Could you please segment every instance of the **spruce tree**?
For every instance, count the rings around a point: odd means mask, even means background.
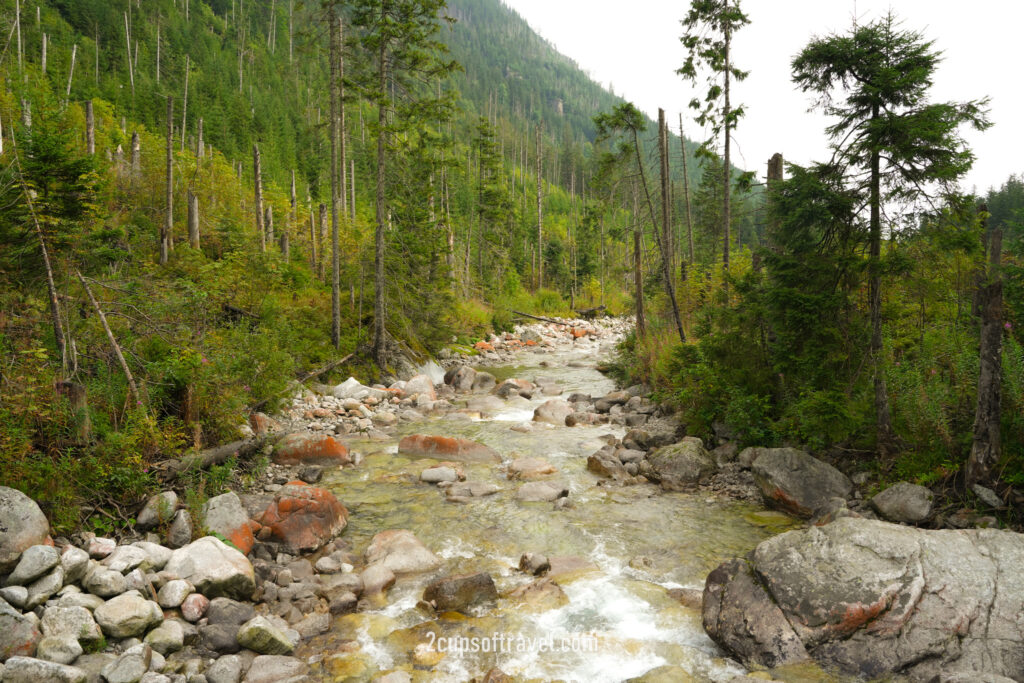
[[[817,107],[839,120],[826,129],[833,146],[835,162],[846,168],[846,183],[867,194],[871,332],[870,353],[874,375],[877,444],[884,453],[895,445],[882,357],[881,304],[882,207],[924,200],[934,188],[951,192],[955,183],[971,166],[974,158],[958,131],[964,123],[982,131],[989,126],[984,101],[931,103],[928,95],[941,55],[920,33],[902,29],[892,13],[865,25],[854,25],[848,33],[813,39],[792,61],[793,81],[804,91],[818,95]]]

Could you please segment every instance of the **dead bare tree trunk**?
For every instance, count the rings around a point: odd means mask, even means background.
[[[973,428],[973,442],[966,469],[966,480],[968,485],[989,482],[993,477],[993,471],[1001,457],[1001,394],[1003,315],[1003,284],[1000,271],[1002,230],[995,230],[990,237],[988,277],[980,292],[981,311],[980,364],[976,412]],[[982,205],[979,210],[987,215],[987,206]]]
[[[682,113],[679,114],[680,128],[680,144],[682,156],[682,160],[684,187],[684,197],[686,212],[688,247],[688,262],[691,266],[695,261],[695,255],[690,194],[688,183],[688,164],[683,131],[683,118]],[[684,267],[682,270],[683,280],[686,280],[686,271]]]
[[[327,239],[328,228],[327,209],[326,204],[320,203],[318,208],[319,216],[319,235],[318,242],[320,247],[319,252],[319,257],[317,265],[317,271],[322,280],[325,272],[324,263],[325,259],[324,256],[325,246]]]
[[[85,279],[76,268],[75,274],[82,285],[87,296],[98,316],[105,332],[126,377],[131,395],[135,400],[137,405],[142,405],[142,399],[130,369],[124,357],[120,347],[108,323],[105,315],[94,296]]]
[[[537,214],[538,218],[537,235],[537,290],[541,289],[543,285],[543,212],[542,173],[542,149],[541,145],[542,139],[543,123],[538,124],[536,139],[536,169],[537,191]]]
[[[310,257],[310,267],[313,273],[317,273],[319,264],[319,255],[317,239],[317,234],[314,214],[312,210],[312,206],[310,203],[309,208],[309,235],[311,248]]]
[[[166,159],[166,186],[165,190],[166,208],[163,226],[160,239],[160,265],[166,265],[168,260],[172,242],[173,220],[173,96],[167,95]]]
[[[131,140],[131,146],[130,159],[132,180],[137,182],[141,176],[141,144],[138,132],[133,132]]]
[[[56,393],[67,398],[74,418],[76,443],[80,445],[87,444],[91,439],[91,421],[88,409],[87,390],[84,385],[70,381],[60,381],[55,383]]]
[[[199,116],[197,123],[197,130],[196,153],[197,165],[205,156],[204,130],[203,127],[204,125],[203,118]]]
[[[190,56],[186,54],[185,75],[184,82],[183,103],[180,148],[183,153],[186,148],[187,128],[187,110],[189,86],[190,60]]]
[[[126,43],[126,48],[128,60],[128,64],[132,95],[134,99],[135,92],[134,77],[134,69],[131,52],[131,43],[127,12],[124,12]]]
[[[73,81],[73,78],[77,55],[77,44],[74,44],[72,51],[66,92],[65,103],[70,100],[71,89]]]
[[[87,152],[90,156],[95,154],[95,124],[93,104],[92,99],[85,101],[86,129],[86,136]]]
[[[638,190],[635,180],[632,184],[633,208],[632,216],[634,221],[633,230],[633,262],[635,301],[636,331],[637,337],[643,339],[646,335],[646,322],[644,304],[641,241],[641,224],[638,217]]]
[[[681,342],[686,343],[686,336],[682,323],[673,282],[669,248],[667,241],[668,225],[670,221],[669,198],[667,131],[664,110],[659,108],[659,143],[661,161],[662,223],[662,230],[663,238],[659,237],[659,233],[654,215],[653,207],[647,187],[645,174],[639,152],[639,144],[634,130],[634,142],[640,174],[650,210],[654,232],[662,257],[662,275],[666,292],[670,302],[674,319]]]
[[[255,198],[256,230],[258,234],[260,243],[260,250],[266,252],[266,239],[264,223],[263,193],[262,189],[261,168],[261,158],[258,145],[254,144],[253,148],[254,168],[254,190]]]
[[[191,247],[198,250],[200,246],[199,217],[199,208],[198,197],[189,189],[187,193],[188,209],[188,228],[189,242]]]
[[[275,241],[275,236],[273,220],[273,211],[272,206],[265,206],[264,222],[266,233],[266,240],[267,244],[273,244]]]

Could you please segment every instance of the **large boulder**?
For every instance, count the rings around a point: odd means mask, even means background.
[[[374,398],[380,400],[387,397],[389,393],[385,390],[369,387],[362,385],[359,381],[351,377],[344,382],[332,388],[330,392],[335,398],[342,399],[351,399],[363,400],[367,398]]]
[[[925,487],[907,482],[898,482],[871,498],[870,504],[881,516],[890,521],[914,524],[922,522],[930,516],[934,495],[931,490]]]
[[[469,463],[473,462],[484,463],[496,463],[501,462],[501,457],[495,450],[483,444],[468,439],[430,435],[409,435],[400,440],[398,450],[399,454]]]
[[[259,521],[263,527],[260,531],[260,539],[278,542],[289,552],[295,554],[317,550],[343,531],[347,524],[348,511],[329,490],[313,487],[299,481],[293,481],[284,486],[275,496],[273,501],[263,514]]]
[[[185,580],[192,584],[199,592],[208,597],[224,596],[244,600],[250,599],[255,589],[255,577],[252,565],[242,553],[228,546],[215,537],[206,536],[174,551],[164,570],[171,576]]]
[[[560,399],[551,399],[536,408],[534,412],[533,421],[538,422],[546,423],[559,426],[565,426],[565,419],[574,413],[574,407],[567,401]]]
[[[208,530],[222,535],[244,554],[248,554],[253,548],[255,541],[249,517],[237,494],[230,491],[207,500],[202,509],[202,525]]]
[[[382,531],[375,535],[365,553],[365,560],[368,565],[381,564],[397,575],[415,573],[433,570],[441,565],[441,560],[435,555],[410,531],[402,529]]]
[[[848,498],[854,486],[846,476],[833,467],[799,450],[791,448],[765,449],[751,466],[755,480],[767,502],[797,516],[810,517],[818,510],[823,508],[832,498]]]
[[[961,676],[965,680],[1024,679],[1024,573],[1024,535],[991,529],[926,530],[859,518],[842,518],[826,526],[788,532],[760,543],[747,560],[730,560],[710,574],[704,591],[703,624],[713,639],[750,666],[772,666],[800,660],[809,654],[822,666],[870,680],[900,674],[914,681],[938,680],[939,676]]]
[[[467,392],[472,390],[473,384],[477,374],[476,370],[469,366],[464,365],[451,368],[446,373],[444,377],[444,383],[461,392]]]
[[[46,574],[60,562],[60,556],[56,548],[50,545],[35,545],[26,549],[22,554],[18,563],[5,582],[5,586],[20,585],[27,585]]]
[[[403,390],[404,396],[411,397],[416,395],[425,396],[431,401],[436,401],[437,397],[433,382],[431,378],[424,374],[418,374],[406,382]]]
[[[11,572],[17,564],[21,554],[29,547],[47,543],[49,539],[49,524],[44,514],[34,501],[19,490],[0,485],[0,576]]]
[[[659,482],[664,490],[681,490],[703,482],[717,470],[714,460],[705,449],[702,441],[694,437],[686,437],[681,441],[675,444],[657,449],[648,455],[649,472],[645,470],[645,476]]]
[[[492,578],[486,571],[481,573],[460,575],[438,579],[427,586],[423,594],[423,600],[432,603],[438,612],[457,611],[463,611],[477,604],[497,600],[497,590]]]
[[[79,606],[57,606],[47,608],[41,620],[41,628],[44,636],[70,636],[86,647],[92,647],[99,644],[103,641],[103,635],[91,612],[87,608]]]
[[[273,457],[274,462],[281,465],[289,465],[310,464],[328,466],[337,466],[351,464],[349,449],[343,444],[330,435],[321,433],[297,432],[286,436],[277,444]]]

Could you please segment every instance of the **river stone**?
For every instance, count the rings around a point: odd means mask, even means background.
[[[599,476],[609,478],[618,481],[624,481],[631,477],[623,465],[614,454],[610,447],[606,447],[588,457],[587,464],[587,470]]]
[[[183,618],[190,623],[194,623],[200,620],[205,615],[210,603],[209,599],[199,593],[192,593],[185,598],[181,605],[181,610]]]
[[[238,683],[241,679],[243,671],[243,661],[240,655],[226,655],[219,658],[215,661],[206,669],[205,673],[208,683]]]
[[[0,485],[0,576],[11,572],[16,566],[22,553],[31,547],[45,544],[49,538],[49,525],[45,516],[35,502],[19,490]]]
[[[74,638],[85,647],[93,647],[103,641],[103,634],[93,615],[87,608],[80,606],[58,606],[46,608],[40,624],[43,636],[69,636]]]
[[[237,639],[238,625],[226,624],[205,624],[198,627],[200,646],[205,649],[222,654],[231,654],[239,652],[241,646]]]
[[[42,636],[38,624],[33,618],[23,615],[5,602],[0,599],[0,663],[12,657],[21,656],[30,657],[35,654],[37,645]]]
[[[58,565],[60,558],[57,550],[54,546],[41,544],[32,546],[24,550],[14,570],[7,579],[5,583],[6,586],[17,585],[27,585],[45,574]]]
[[[118,573],[125,574],[139,567],[141,567],[148,561],[148,555],[143,549],[133,546],[126,545],[119,546],[109,555],[101,563],[109,569]],[[148,569],[150,567],[142,567]]]
[[[314,551],[325,545],[344,530],[347,524],[348,511],[329,490],[308,485],[303,482],[293,481],[281,488],[258,520],[263,526],[260,532],[260,540],[272,540],[281,544],[284,551],[294,554]]]
[[[244,647],[263,655],[284,655],[290,653],[296,645],[285,634],[274,626],[266,617],[256,616],[245,623],[238,629],[237,636],[238,642]]]
[[[497,597],[497,591],[492,577],[486,572],[459,575],[438,579],[428,585],[424,591],[422,599],[433,604],[438,612],[463,611],[477,604],[495,601]]]
[[[58,601],[56,606],[65,607],[81,607],[86,609],[91,613],[98,607],[105,603],[104,599],[96,595],[82,592],[77,593],[73,592],[63,593]]]
[[[441,560],[433,553],[410,531],[402,529],[382,531],[375,535],[365,553],[366,564],[382,564],[397,575],[434,570],[441,565]]]
[[[468,502],[475,498],[480,498],[496,494],[502,489],[498,486],[488,482],[466,481],[453,483],[446,488],[446,497],[448,501],[461,503]]]
[[[759,543],[751,557],[747,579],[764,593],[764,599],[778,610],[772,630],[786,623],[821,666],[868,679],[883,678],[898,673],[916,681],[929,681],[941,674],[989,674],[1024,680],[1024,574],[1017,570],[1024,565],[1024,535],[992,529],[926,530],[867,519],[843,518],[825,526],[784,533]],[[749,664],[770,665],[764,655],[788,662],[792,655],[775,647],[771,632],[749,618],[749,600],[732,614],[709,612],[709,589],[714,585],[728,594],[734,583],[722,567],[711,574],[705,594],[704,624],[714,639]],[[732,639],[722,640],[721,633],[734,633]]]
[[[132,647],[127,650],[115,660],[106,665],[103,669],[102,674],[107,683],[138,683],[150,668],[154,655],[150,645],[140,644]]]
[[[116,639],[120,639],[143,635],[148,629],[162,621],[163,617],[162,611],[157,603],[146,599],[136,591],[131,591],[112,598],[94,611],[94,618],[106,635]]]
[[[23,656],[16,656],[9,659],[4,663],[3,678],[4,683],[75,683],[86,683],[86,672],[79,668],[75,667]]]
[[[242,683],[291,683],[303,680],[309,672],[309,667],[305,662],[292,657],[276,655],[262,655],[254,658]]]
[[[534,481],[525,483],[519,487],[515,494],[515,499],[525,502],[551,502],[569,495],[569,489],[565,484],[556,482],[544,481]]]
[[[426,483],[454,482],[458,480],[458,473],[454,468],[447,466],[435,466],[423,470],[420,475],[420,480]]]
[[[99,565],[95,565],[92,570],[88,572],[82,582],[82,587],[89,592],[103,598],[109,598],[123,593],[127,588],[125,577],[120,573]]]
[[[694,437],[686,437],[678,443],[657,449],[648,455],[648,462],[655,475],[654,480],[659,482],[664,490],[679,490],[689,488],[704,481],[714,473],[716,466],[714,461],[705,449],[701,440]]]
[[[766,501],[790,513],[804,517],[810,517],[834,497],[848,498],[854,486],[847,477],[830,465],[796,449],[790,448],[767,449],[756,460],[752,467],[754,478]]]
[[[62,567],[58,566],[53,568],[50,572],[32,583],[28,587],[28,597],[25,607],[27,609],[32,609],[46,602],[64,586],[64,573]]]
[[[191,542],[193,534],[193,526],[191,518],[187,510],[181,509],[175,515],[168,529],[165,539],[166,544],[169,548],[176,549],[184,546]]]
[[[993,508],[1000,509],[1005,506],[1003,500],[991,489],[979,484],[972,484],[971,489],[985,505]]]
[[[476,370],[468,366],[464,365],[451,368],[445,373],[444,382],[459,392],[467,392],[472,390],[473,385],[476,375]]]
[[[255,588],[255,577],[253,567],[247,558],[237,550],[231,548],[215,537],[207,536],[174,551],[165,568],[168,573],[188,581],[201,593],[209,597],[225,596],[244,600],[251,598]]]
[[[488,372],[480,371],[474,377],[471,389],[474,393],[482,393],[489,392],[496,386],[497,382],[496,377],[492,374]]]
[[[89,557],[87,552],[74,546],[66,546],[60,558],[60,564],[64,571],[65,575],[65,581],[70,584],[80,582],[84,577],[88,569]]]
[[[145,531],[170,522],[174,516],[179,504],[178,495],[173,491],[164,491],[149,498],[137,516],[135,525],[137,529]]]
[[[497,413],[506,409],[508,404],[495,395],[481,395],[472,397],[467,401],[466,408],[468,411],[489,414]]]
[[[932,511],[933,492],[928,488],[906,482],[899,482],[889,487],[870,499],[870,504],[881,516],[890,521],[914,524],[921,522],[928,518]]]
[[[211,601],[206,612],[208,623],[213,624],[230,624],[236,626],[241,625],[255,616],[253,604],[241,602],[221,597]]]
[[[537,613],[560,608],[569,603],[569,598],[558,584],[549,578],[541,578],[512,590],[505,596],[516,605],[517,611],[524,611],[530,613]]]
[[[516,478],[526,480],[536,479],[548,475],[553,474],[557,472],[556,468],[549,462],[543,458],[529,457],[515,459],[508,467],[508,474],[510,478]]]
[[[173,652],[181,650],[184,646],[185,633],[181,623],[175,620],[168,619],[145,635],[144,641],[160,654],[166,656]]]
[[[236,493],[230,491],[209,499],[203,506],[200,518],[203,527],[212,532],[218,533],[228,540],[244,554],[248,554],[256,542],[250,524],[249,516]]]
[[[360,576],[364,595],[374,595],[379,594],[394,584],[396,579],[395,573],[387,567],[381,564],[374,564],[365,568]]]
[[[565,419],[574,412],[572,405],[566,401],[561,399],[551,399],[536,408],[534,412],[533,421],[545,423],[560,426],[565,426]]]
[[[89,540],[88,546],[87,550],[91,558],[98,560],[102,560],[111,554],[117,547],[117,541],[111,538],[101,537],[96,537]]]
[[[429,401],[433,401],[438,400],[432,379],[428,376],[424,374],[418,374],[407,381],[403,390],[406,397],[421,396],[426,396]]]
[[[12,606],[19,609],[24,609],[28,599],[28,589],[23,586],[11,586],[0,589],[0,600],[4,600]]]
[[[72,664],[84,651],[82,645],[73,637],[69,635],[55,635],[53,636],[44,636],[37,645],[36,657],[44,660],[61,664]]]
[[[323,433],[298,432],[287,435],[279,441],[274,450],[273,461],[280,465],[291,465],[310,464],[328,466],[339,466],[351,464],[351,456],[349,450],[346,446],[331,435]]]
[[[495,450],[483,444],[468,439],[430,435],[409,435],[400,440],[398,450],[399,454],[433,458],[468,463],[501,463],[501,457]]]

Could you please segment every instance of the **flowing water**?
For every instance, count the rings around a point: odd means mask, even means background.
[[[407,528],[445,561],[442,569],[432,574],[400,578],[388,592],[388,605],[336,618],[330,633],[307,644],[305,655],[319,661],[325,680],[367,680],[390,670],[407,670],[415,681],[467,681],[495,666],[518,680],[621,681],[663,665],[678,665],[700,680],[729,680],[744,670],[721,653],[702,630],[699,611],[682,606],[667,593],[673,587],[701,588],[706,574],[723,560],[749,551],[761,540],[794,524],[787,517],[745,504],[718,500],[705,494],[663,493],[653,485],[616,487],[586,471],[586,457],[601,446],[600,435],[623,436],[624,428],[605,425],[569,428],[538,425],[526,433],[511,428],[532,418],[533,409],[547,398],[511,401],[504,410],[483,418],[460,414],[400,426],[392,441],[352,442],[353,449],[366,455],[360,466],[331,473],[322,485],[332,489],[352,513],[345,536],[356,553],[364,551],[373,535],[386,529]],[[520,482],[509,481],[498,464],[465,464],[467,480],[497,483],[501,492],[466,503],[447,502],[441,489],[419,481],[419,472],[436,461],[397,455],[397,440],[412,432],[466,437],[492,446],[507,462],[520,456],[543,457],[559,470],[552,478],[567,482],[574,507],[556,511],[550,503],[521,503],[512,497]],[[516,569],[520,555],[528,551],[552,557],[577,556],[595,565],[557,579],[569,600],[564,604],[519,604],[504,598],[469,615],[429,615],[417,608],[425,584],[441,575],[489,571],[501,595],[533,580]],[[487,369],[499,377],[550,378],[562,386],[566,396],[576,391],[599,397],[615,389],[612,382],[592,368],[609,347],[594,343],[562,352],[519,354],[521,365]]]

